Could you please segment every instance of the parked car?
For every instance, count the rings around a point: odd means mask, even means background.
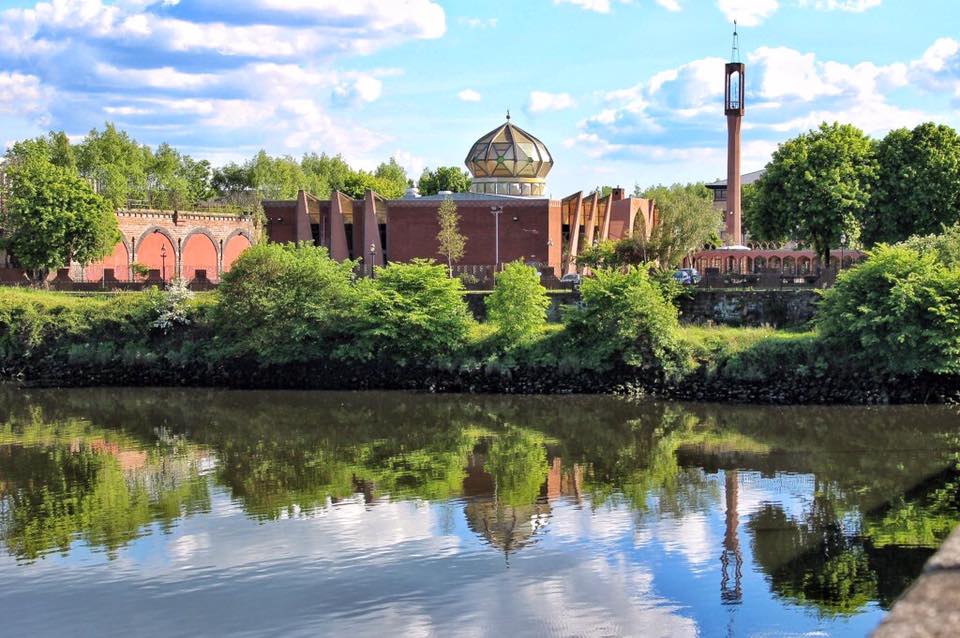
[[[561,284],[571,285],[574,288],[579,288],[582,282],[582,276],[577,273],[570,273],[563,275],[560,279]]]
[[[699,283],[702,278],[699,272],[693,268],[684,268],[676,271],[673,276],[676,281],[685,285],[695,285]]]

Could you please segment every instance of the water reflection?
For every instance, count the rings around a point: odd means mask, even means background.
[[[423,607],[433,628],[458,605],[447,597],[473,580],[493,579],[484,597],[501,587],[561,610],[563,633],[633,633],[620,623],[649,608],[668,633],[776,631],[829,627],[833,633],[863,633],[917,575],[923,563],[960,518],[960,437],[955,413],[943,408],[738,408],[634,402],[604,397],[519,398],[418,396],[383,393],[241,393],[210,391],[35,391],[0,388],[0,536],[12,563],[0,562],[0,577],[29,577],[49,558],[105,566],[122,562],[130,583],[139,582],[157,539],[169,536],[168,558],[204,556],[211,585],[243,588],[238,565],[254,557],[262,580],[282,569],[286,578],[319,579],[312,562],[324,565],[326,579],[367,583],[358,600],[334,597],[347,609],[379,591],[368,603],[383,613],[401,600]],[[498,602],[499,615],[518,622],[534,612],[517,599]],[[354,621],[330,608],[312,618],[355,631]],[[270,545],[269,551],[232,549],[237,540]],[[323,521],[319,527],[288,527],[296,521]],[[376,613],[363,626],[376,634]],[[555,630],[551,614],[538,628]],[[297,547],[309,540],[325,550]]]

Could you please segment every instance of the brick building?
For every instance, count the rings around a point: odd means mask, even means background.
[[[628,237],[638,228],[651,229],[656,220],[653,201],[627,196],[620,187],[607,194],[578,192],[559,200],[546,196],[546,177],[553,165],[552,157],[542,141],[510,122],[509,114],[505,123],[474,142],[464,162],[474,178],[470,192],[421,196],[411,188],[403,198],[388,200],[369,190],[361,201],[336,192],[326,201],[301,191],[295,200],[263,202],[268,238],[277,242],[305,241],[328,248],[333,259],[363,259],[364,269],[391,261],[404,262],[417,258],[432,258],[443,262],[437,237],[439,231],[438,208],[446,197],[457,203],[461,233],[467,238],[464,256],[455,264],[460,272],[489,273],[501,265],[520,259],[558,277],[577,270],[576,257],[584,249],[604,240]]]

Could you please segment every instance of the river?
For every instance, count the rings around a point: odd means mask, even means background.
[[[488,636],[863,636],[873,629],[960,518],[960,420],[954,407],[762,407],[680,404],[596,396],[512,397],[402,394],[143,389],[27,390],[0,385],[0,634],[12,636]]]

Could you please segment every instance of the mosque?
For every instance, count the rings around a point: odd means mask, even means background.
[[[506,120],[472,144],[464,162],[473,178],[469,192],[421,196],[412,187],[401,199],[386,199],[371,190],[359,201],[335,191],[329,199],[320,199],[302,191],[295,200],[263,202],[269,240],[280,242],[307,242],[326,247],[335,260],[361,259],[365,269],[384,265],[387,261],[404,262],[420,257],[445,261],[438,251],[438,208],[446,197],[457,203],[460,232],[467,238],[464,256],[455,266],[456,273],[470,273],[483,280],[504,264],[519,260],[536,267],[548,277],[576,272],[576,258],[583,249],[603,241],[628,237],[638,228],[651,229],[656,220],[653,201],[627,196],[621,187],[607,194],[580,191],[558,200],[549,197],[546,179],[555,162],[545,143],[512,122],[508,113]]]

